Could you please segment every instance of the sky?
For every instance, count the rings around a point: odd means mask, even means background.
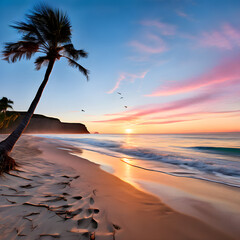
[[[79,63],[90,71],[90,80],[86,81],[83,75],[75,69],[70,67],[65,60],[57,61],[35,113],[58,118],[64,122],[77,122],[84,123],[91,133],[125,133],[126,131],[134,133],[188,133],[211,132],[231,132],[240,131],[240,0],[110,0],[49,0],[44,3],[68,13],[72,26],[72,41],[77,49],[83,49],[89,53],[88,59],[80,59]],[[0,97],[7,97],[14,101],[14,111],[26,111],[43,79],[46,68],[36,71],[33,58],[29,61],[23,60],[12,65],[0,59]],[[19,40],[19,34],[9,26],[16,21],[23,21],[26,13],[42,1],[35,0],[0,0],[0,46],[2,51],[5,42],[13,42]]]

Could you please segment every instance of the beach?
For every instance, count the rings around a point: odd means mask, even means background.
[[[236,221],[239,217],[239,193],[238,189],[214,183],[209,183],[197,180],[181,178],[180,182],[173,177],[162,173],[160,178],[164,186],[162,189],[163,195],[161,199],[142,190],[101,169],[98,164],[92,162],[75,155],[81,155],[81,151],[77,148],[62,141],[24,135],[18,142],[12,154],[19,164],[19,171],[14,171],[1,177],[0,204],[1,202],[0,213],[1,222],[0,233],[1,239],[52,239],[56,238],[65,239],[107,239],[131,240],[136,239],[140,240],[179,239],[237,239],[239,232]],[[182,189],[189,194],[189,199],[178,194]],[[166,186],[171,189],[170,194],[166,194]],[[206,198],[210,199],[206,205],[202,204]],[[184,205],[189,205],[189,209],[181,209]],[[187,201],[192,204],[182,204],[181,201]],[[225,205],[225,210],[217,211]],[[156,177],[154,173],[151,180],[152,182]],[[196,214],[197,210],[203,214]],[[198,187],[199,192],[196,188],[196,183]],[[231,219],[227,218],[231,215]]]
[[[0,240],[50,240],[55,239],[78,240],[240,240],[240,67],[240,32],[239,23],[240,1],[184,1],[170,0],[148,1],[144,0],[112,1],[66,1],[52,0],[43,4],[42,0],[28,1],[0,1],[1,49],[2,58],[0,62],[1,75],[0,116]]]

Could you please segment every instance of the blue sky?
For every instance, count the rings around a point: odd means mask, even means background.
[[[92,132],[97,131],[105,133],[110,132],[124,132],[125,128],[130,128],[137,133],[185,132],[204,131],[240,131],[236,124],[239,120],[239,98],[237,92],[240,88],[238,80],[240,76],[237,67],[231,69],[239,58],[240,48],[240,2],[231,0],[206,1],[182,0],[145,1],[141,0],[104,1],[50,0],[45,3],[67,12],[71,20],[73,32],[72,40],[76,48],[86,50],[89,54],[89,58],[80,60],[81,64],[90,70],[90,82],[86,81],[82,75],[62,60],[56,63],[48,84],[35,113],[56,117],[66,122],[84,122]],[[43,78],[45,69],[34,71],[34,58],[29,61],[23,61],[12,64],[0,60],[1,84],[0,97],[5,96],[13,100],[15,110],[27,110]],[[8,26],[15,21],[24,20],[24,15],[36,5],[43,1],[18,0],[1,0],[0,5],[0,25],[2,30],[0,34],[1,49],[5,42],[18,40],[18,33]],[[226,71],[220,72],[222,66],[228,66]],[[173,106],[169,111],[163,106]],[[205,96],[211,96],[209,102]],[[213,124],[216,119],[219,124]],[[152,109],[147,113],[145,109]],[[121,96],[116,92],[122,92]],[[195,103],[189,106],[189,102]],[[183,103],[180,107],[179,102]]]

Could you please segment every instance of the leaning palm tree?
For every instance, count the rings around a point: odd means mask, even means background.
[[[71,41],[71,25],[68,16],[60,10],[51,8],[45,5],[41,5],[26,15],[26,20],[22,22],[17,22],[11,26],[21,34],[21,40],[13,43],[6,43],[3,53],[5,61],[6,60],[13,63],[23,58],[30,59],[36,52],[44,54],[36,58],[35,63],[36,69],[39,70],[43,65],[47,65],[47,67],[43,82],[41,84],[26,114],[18,126],[4,141],[0,142],[0,173],[7,172],[13,169],[17,166],[16,162],[9,155],[17,141],[29,123],[32,116],[50,76],[53,67],[56,60],[60,60],[62,57],[66,58],[70,66],[75,67],[86,76],[88,81],[88,70],[76,62],[81,57],[87,57],[87,53],[83,50],[76,50]]]

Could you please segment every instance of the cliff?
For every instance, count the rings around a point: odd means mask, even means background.
[[[25,130],[24,133],[38,134],[46,134],[44,133],[51,134],[88,134],[89,132],[84,124],[78,123],[62,123],[59,119],[45,116],[44,115],[34,114],[29,124]],[[15,122],[11,123],[9,127],[5,129],[0,129],[0,133],[10,133],[14,130],[21,120],[25,114],[25,112],[15,112],[19,114],[18,118]]]

